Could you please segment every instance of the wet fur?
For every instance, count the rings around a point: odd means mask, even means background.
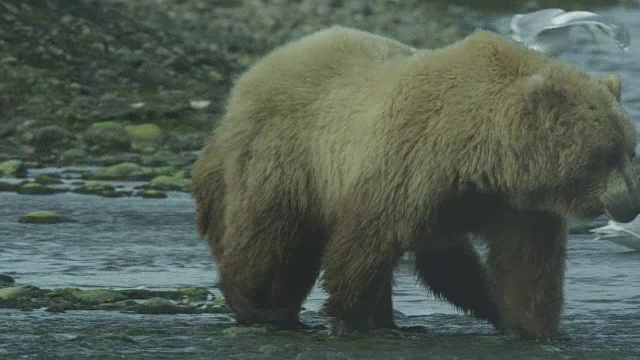
[[[623,143],[622,152],[635,147],[635,130],[618,104],[620,88],[615,77],[599,81],[572,67],[544,57],[490,33],[479,32],[447,48],[422,51],[376,35],[335,26],[279,48],[244,74],[232,91],[228,112],[194,168],[193,189],[198,209],[198,231],[208,240],[217,263],[221,288],[239,323],[270,323],[289,328],[297,328],[300,307],[323,268],[323,287],[330,293],[324,309],[351,329],[394,327],[391,296],[393,270],[404,251],[416,251],[416,273],[431,291],[460,309],[492,323],[498,330],[513,329],[525,338],[555,334],[562,312],[566,238],[565,216],[590,217],[599,211],[596,194],[609,170],[591,165],[600,148]],[[485,267],[469,242],[469,233],[483,237],[491,251]]]

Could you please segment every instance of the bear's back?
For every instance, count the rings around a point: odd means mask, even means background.
[[[315,101],[336,87],[335,82],[351,78],[358,82],[359,75],[371,66],[377,66],[389,59],[409,56],[415,53],[416,49],[392,39],[358,30],[337,26],[317,32],[287,44],[277,49],[258,62],[239,79],[232,93],[231,108],[235,99],[244,102],[238,106],[245,109],[248,101],[259,107],[263,112],[267,109],[290,111]]]

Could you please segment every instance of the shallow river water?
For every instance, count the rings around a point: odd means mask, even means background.
[[[353,359],[484,358],[560,358],[627,359],[640,358],[640,253],[585,235],[570,236],[566,286],[566,302],[563,326],[572,339],[550,342],[528,342],[496,335],[489,325],[459,313],[446,303],[434,300],[413,278],[410,260],[399,266],[394,297],[399,325],[408,328],[415,325],[425,326],[426,331],[405,330],[406,336],[398,338],[381,335],[352,339],[338,339],[304,333],[249,331],[232,331],[232,321],[226,315],[147,315],[100,311],[69,311],[59,314],[39,310],[31,311],[0,309],[0,358],[114,357],[123,358]],[[47,288],[125,288],[170,289],[206,286],[215,293],[215,265],[209,254],[205,241],[198,240],[195,231],[195,209],[189,194],[171,193],[168,199],[106,198],[68,193],[44,196],[32,196],[0,192],[0,273],[11,274],[18,283]],[[640,48],[633,41],[631,52],[621,53],[614,47],[598,46],[562,58],[595,73],[618,72],[625,78],[623,102],[634,118],[640,118]],[[17,223],[20,216],[35,210],[52,210],[76,220],[73,224],[35,225]],[[632,29],[632,41],[640,38],[640,12],[615,11]],[[316,286],[305,305],[308,310],[317,310],[326,295]],[[325,322],[312,311],[303,314],[303,321],[314,324]]]

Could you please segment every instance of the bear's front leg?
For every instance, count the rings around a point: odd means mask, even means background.
[[[567,233],[564,219],[548,212],[538,211],[506,210],[497,215],[482,232],[490,247],[488,262],[493,278],[496,283],[497,296],[506,325],[515,331],[523,338],[545,338],[558,336],[558,328],[563,308],[563,292],[565,268]]]

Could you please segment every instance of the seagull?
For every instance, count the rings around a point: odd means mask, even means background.
[[[629,248],[633,250],[640,251],[640,217],[627,224],[619,223],[612,220],[609,220],[608,224],[604,226],[590,230],[592,233],[596,234],[596,240],[606,240]]]
[[[556,56],[569,49],[575,42],[573,27],[584,27],[591,33],[595,41],[597,30],[611,37],[622,51],[629,51],[630,39],[629,29],[620,21],[591,12],[585,11],[573,11],[567,12],[561,9],[553,8],[522,14],[517,14],[512,17],[510,23],[510,35],[516,41],[539,52],[552,56]]]

